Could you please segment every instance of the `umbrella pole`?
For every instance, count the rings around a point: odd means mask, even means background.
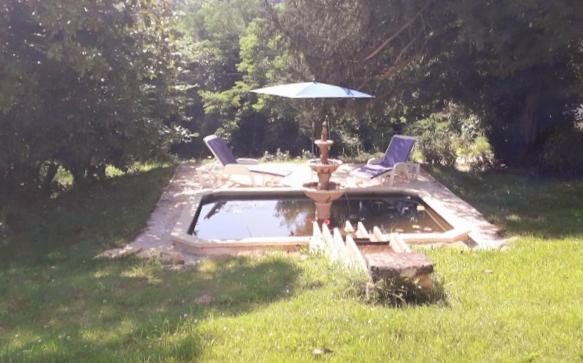
[[[313,118],[312,119],[312,140],[315,140],[316,136],[315,122]],[[311,143],[311,147],[312,155],[316,155],[315,149],[315,145],[312,141]]]
[[[327,144],[323,144],[320,148],[320,160],[322,164],[328,164],[328,159],[329,145]],[[321,135],[320,140],[322,142],[326,142],[327,140],[328,127],[327,126],[327,120],[322,123]]]

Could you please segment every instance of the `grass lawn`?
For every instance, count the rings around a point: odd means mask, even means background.
[[[99,251],[126,243],[142,228],[171,172],[171,168],[157,168],[135,175],[114,177],[107,184],[84,191],[72,191],[50,202],[5,207],[3,217],[10,228],[0,229],[0,362],[85,362],[294,361],[303,362],[312,360],[389,362],[401,361],[583,361],[583,182],[539,180],[510,171],[473,175],[437,169],[433,172],[437,177],[513,235],[519,236],[506,251],[463,252],[445,249],[429,251],[448,298],[438,304],[397,308],[366,304],[347,291],[351,277],[318,257],[299,258],[276,254],[257,259],[229,258],[203,262],[196,270],[177,272],[165,270],[157,262],[126,259],[113,261],[92,259]],[[333,352],[313,357],[313,348],[328,348]]]

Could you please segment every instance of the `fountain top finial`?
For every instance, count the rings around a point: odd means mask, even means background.
[[[321,136],[320,139],[321,141],[325,141],[327,140],[328,130],[328,126],[327,121],[324,121],[322,124]]]

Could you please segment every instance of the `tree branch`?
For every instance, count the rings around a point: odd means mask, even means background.
[[[363,60],[367,61],[375,57],[379,53],[392,41],[397,37],[405,30],[414,23],[414,22],[430,4],[431,4],[432,0],[428,0],[415,15],[404,24],[400,27],[398,31],[392,35],[382,43],[372,52]]]
[[[419,37],[421,35],[422,31],[419,31],[409,42],[409,43],[405,45],[401,51],[399,53],[395,60],[395,63],[399,63],[402,57],[405,53],[413,44]]]

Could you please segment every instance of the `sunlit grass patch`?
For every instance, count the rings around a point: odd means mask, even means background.
[[[141,279],[145,280],[149,284],[158,284],[162,282],[160,277],[161,267],[157,262],[151,261],[151,263],[132,266],[129,270],[124,271],[119,275],[122,277],[126,277],[136,279]]]
[[[583,196],[583,181],[577,180],[565,180],[544,178],[526,174],[513,170],[495,170],[482,173],[465,173],[452,170],[437,168],[432,168],[431,172],[435,176],[455,193],[481,211],[494,223],[506,229],[507,235],[531,235],[547,238],[553,238],[571,235],[583,236],[583,225],[581,215]]]

